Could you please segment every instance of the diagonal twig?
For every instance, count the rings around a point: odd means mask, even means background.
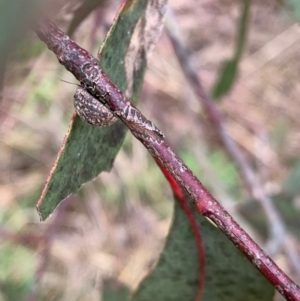
[[[225,148],[238,167],[250,194],[254,199],[260,203],[266,215],[270,229],[270,238],[266,248],[270,254],[275,254],[280,248],[284,249],[293,267],[300,275],[300,261],[295,259],[295,251],[290,248],[290,244],[287,243],[286,227],[281,217],[269,196],[265,192],[258,177],[253,170],[251,165],[243,154],[234,140],[229,135],[224,125],[223,117],[222,116],[211,97],[206,93],[200,81],[198,74],[192,64],[188,50],[183,45],[180,38],[179,29],[175,17],[172,13],[169,13],[167,25],[167,32],[183,72],[187,80],[195,94],[198,98],[207,113],[210,123],[214,128]]]
[[[283,296],[289,300],[300,301],[300,289],[267,255],[251,238],[233,219],[206,189],[165,141],[163,135],[130,101],[109,79],[101,68],[96,58],[95,58],[79,46],[53,24],[47,20],[42,20],[36,25],[35,30],[40,39],[46,43],[49,49],[55,53],[60,63],[76,77],[84,88],[97,99],[102,102],[129,128],[131,132],[148,150],[155,159],[173,176],[176,181],[185,191],[199,213],[211,219],[235,245],[256,267],[274,286]]]

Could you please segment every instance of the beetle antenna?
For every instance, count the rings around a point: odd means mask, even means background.
[[[60,79],[60,81],[64,82],[69,84],[76,85],[79,87],[80,85],[79,84],[66,81],[67,80]]]

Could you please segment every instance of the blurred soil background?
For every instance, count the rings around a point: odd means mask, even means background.
[[[83,187],[77,195],[70,196],[46,222],[40,223],[35,206],[66,133],[73,113],[73,95],[77,87],[61,80],[77,83],[72,75],[59,65],[56,58],[29,29],[8,64],[2,82],[0,121],[0,300],[31,300],[37,292],[37,300],[100,300],[103,287],[114,278],[134,289],[155,263],[164,244],[172,216],[173,198],[167,183],[143,146],[128,134],[110,173],[104,173]],[[300,6],[296,1],[283,2],[272,0],[252,1],[246,47],[240,63],[239,76],[232,90],[216,104],[224,116],[227,130],[244,152],[259,176],[266,192],[271,195],[290,232],[299,256],[300,211],[300,27],[297,22]],[[234,162],[230,159],[207,120],[199,101],[192,92],[181,70],[165,30],[151,56],[138,107],[165,132],[167,140],[220,202],[228,209],[236,208],[236,216],[262,246],[266,242],[267,226],[263,212],[257,203],[251,200]],[[169,4],[176,16],[185,45],[189,48],[193,63],[206,91],[210,93],[218,77],[223,62],[233,56],[241,10],[241,0],[170,0]],[[119,8],[121,1],[105,1],[87,17],[75,31],[73,37],[78,44],[96,54]],[[80,1],[49,1],[47,12],[62,30],[67,30]],[[300,276],[280,249],[272,258],[299,284]]]

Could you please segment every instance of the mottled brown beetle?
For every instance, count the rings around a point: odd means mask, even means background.
[[[107,108],[99,101],[95,98],[87,91],[83,87],[78,87],[74,96],[74,104],[75,110],[81,119],[86,122],[94,126],[100,126],[102,127],[109,126],[116,122],[118,118],[114,116],[112,112]]]

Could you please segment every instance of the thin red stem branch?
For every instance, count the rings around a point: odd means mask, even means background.
[[[205,110],[211,125],[215,130],[228,153],[237,165],[241,175],[242,179],[246,185],[251,196],[261,204],[267,219],[270,230],[269,240],[267,247],[270,253],[275,254],[281,246],[284,249],[290,261],[292,266],[295,270],[300,271],[300,262],[294,247],[291,248],[287,241],[286,228],[282,219],[271,199],[266,193],[259,179],[247,159],[242,152],[235,141],[231,138],[226,129],[223,117],[212,98],[206,93],[199,77],[192,62],[188,49],[182,43],[180,38],[179,29],[174,15],[170,12],[167,24],[167,31],[176,55],[186,79]]]
[[[192,65],[188,51],[181,43],[174,27],[175,23],[167,27],[167,32],[183,72],[188,82],[203,106],[206,112],[211,125],[212,125],[226,149],[229,154],[237,164],[243,179],[252,197],[261,203],[271,227],[271,237],[275,239],[277,245],[283,240],[285,231],[284,225],[270,198],[266,195],[257,177],[244,156],[233,139],[231,139],[224,125],[223,117],[216,107],[213,100],[211,98],[205,91],[200,81],[195,69]]]
[[[156,162],[157,164],[166,178],[170,185],[174,195],[179,202],[182,208],[186,214],[189,222],[193,231],[197,247],[198,252],[199,270],[199,276],[198,289],[197,293],[195,297],[195,301],[200,301],[202,296],[204,286],[205,274],[205,257],[200,230],[198,227],[196,220],[187,202],[186,198],[182,189],[178,184],[172,175],[157,161]]]
[[[140,111],[136,109],[130,101],[108,78],[100,66],[97,60],[85,50],[80,47],[53,24],[49,21],[45,20],[36,25],[35,30],[41,40],[45,42],[50,50],[54,52],[58,58],[59,62],[77,78],[84,87],[100,101],[105,101],[105,103],[116,116],[118,116],[136,138],[141,141],[155,159],[168,171],[187,194],[189,198],[193,201],[199,213],[209,217],[228,237],[236,246],[257,268],[274,286],[285,298],[289,300],[300,301],[300,289],[267,255],[251,238],[232,218],[207,190],[176,154],[166,142],[163,135]]]

